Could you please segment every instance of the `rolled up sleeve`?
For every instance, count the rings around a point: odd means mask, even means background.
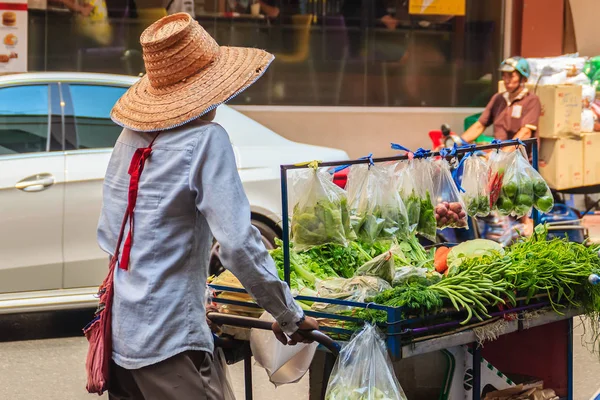
[[[539,120],[541,113],[541,104],[539,99],[536,95],[528,102],[526,106],[524,106],[522,120],[522,127],[529,128],[533,132],[537,131]]]
[[[220,258],[223,265],[234,274],[259,305],[271,314],[280,325],[285,333],[291,334],[297,330],[297,322],[303,317],[303,311],[296,303],[286,283],[279,279],[274,262],[266,250],[258,230],[252,226],[250,207],[239,176],[232,147],[226,132],[221,126],[214,124],[199,137],[198,142],[191,154],[190,173],[190,188],[195,195],[196,208],[206,218],[213,235],[220,245]]]

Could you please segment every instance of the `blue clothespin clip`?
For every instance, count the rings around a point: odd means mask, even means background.
[[[431,150],[427,150],[422,148],[418,148],[414,153],[415,158],[425,158],[427,157],[431,154]]]
[[[402,151],[404,151],[408,153],[411,153],[411,150],[399,144],[393,143],[391,143],[391,149]]]

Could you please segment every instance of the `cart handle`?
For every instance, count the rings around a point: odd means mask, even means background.
[[[207,313],[207,318],[212,322],[218,325],[226,325],[264,330],[272,330],[272,322],[261,320],[255,318],[212,312]],[[298,332],[303,336],[308,339],[316,342],[328,349],[333,354],[337,356],[341,348],[339,344],[323,332],[316,330],[299,330]]]

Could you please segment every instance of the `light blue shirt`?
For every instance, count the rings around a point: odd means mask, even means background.
[[[114,280],[115,294],[112,315],[113,343],[113,360],[126,369],[136,369],[157,363],[187,350],[213,351],[212,335],[205,321],[205,296],[209,257],[213,236],[220,242],[220,260],[239,280],[261,306],[272,314],[288,334],[294,332],[303,312],[295,302],[286,284],[279,279],[273,261],[263,245],[258,230],[251,225],[249,204],[237,170],[233,151],[227,132],[217,123],[195,122],[175,129],[161,132],[155,142],[151,156],[146,162],[140,181],[138,198],[134,213],[134,231],[129,270],[116,269]],[[98,228],[99,247],[113,255],[126,206],[129,181],[128,168],[135,149],[148,146],[157,133],[142,133],[124,129],[117,141],[107,170],[103,191],[103,205]]]

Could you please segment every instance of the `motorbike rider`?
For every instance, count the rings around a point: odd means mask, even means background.
[[[495,94],[491,99],[477,122],[467,129],[461,138],[465,143],[473,142],[483,133],[486,128],[493,124],[493,135],[495,139],[500,140],[518,139],[523,140],[535,137],[541,112],[541,104],[538,96],[528,90],[525,86],[530,74],[529,64],[525,58],[515,56],[504,60],[499,67],[506,90],[505,92]],[[490,229],[485,238],[507,243],[514,239],[516,233],[511,228],[512,234],[507,235],[506,229],[509,225],[509,219],[500,217],[496,215],[490,215],[491,221],[487,221]],[[531,235],[533,231],[533,220],[528,217],[522,217],[519,222],[523,224],[520,229],[525,236]],[[512,147],[504,149],[512,152]]]
[[[493,135],[495,139],[502,140],[519,139],[524,140],[535,136],[541,111],[541,105],[538,96],[528,90],[525,85],[530,75],[530,68],[526,58],[515,56],[507,59],[502,62],[499,69],[506,89],[505,93],[497,93],[492,97],[478,121],[473,124],[462,136],[462,140],[466,142],[473,142],[482,134],[487,127],[493,124]]]

